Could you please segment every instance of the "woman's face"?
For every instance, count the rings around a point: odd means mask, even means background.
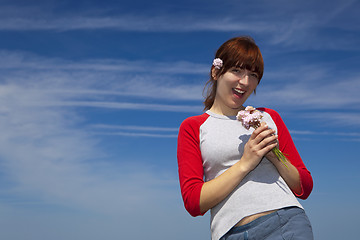
[[[210,110],[220,114],[227,115],[236,115],[239,110],[243,108],[243,105],[248,98],[253,92],[256,88],[258,84],[258,74],[243,68],[237,67],[233,67],[226,72],[222,75],[217,78],[213,78],[217,81],[217,87],[215,99],[214,103]],[[213,69],[213,74],[217,72]]]

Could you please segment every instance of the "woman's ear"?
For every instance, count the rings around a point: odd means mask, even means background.
[[[214,80],[217,80],[217,72],[218,70],[213,67],[211,71],[211,75]]]

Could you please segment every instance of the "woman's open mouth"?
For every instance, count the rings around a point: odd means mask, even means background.
[[[234,94],[239,97],[241,98],[245,92],[246,91],[236,88],[234,88],[232,89]]]

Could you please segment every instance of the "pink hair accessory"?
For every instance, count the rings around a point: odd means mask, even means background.
[[[217,69],[221,69],[223,65],[223,61],[219,58],[215,58],[213,61],[213,66]]]

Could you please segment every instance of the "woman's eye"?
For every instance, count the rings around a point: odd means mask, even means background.
[[[234,67],[233,72],[237,73],[241,73],[244,72],[244,69],[239,68],[235,68]]]
[[[251,73],[250,76],[254,78],[258,79],[259,75],[258,77],[258,74],[254,73]]]

